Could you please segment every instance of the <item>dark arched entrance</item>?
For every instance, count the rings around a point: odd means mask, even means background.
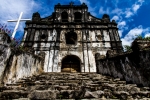
[[[62,63],[61,72],[81,72],[80,65],[80,60],[77,56],[71,55],[66,56],[64,59],[63,57]]]

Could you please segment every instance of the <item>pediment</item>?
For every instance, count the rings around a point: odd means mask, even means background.
[[[87,20],[89,21],[87,22],[102,22],[102,19],[97,18],[90,14],[91,15],[89,15]]]
[[[53,19],[52,15],[49,16],[41,19],[41,21],[53,21]]]

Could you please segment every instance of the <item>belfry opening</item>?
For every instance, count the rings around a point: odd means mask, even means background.
[[[61,73],[62,72],[81,72],[81,70],[80,63],[81,63],[79,58],[77,56],[73,55],[69,55],[65,57],[64,57],[62,61]]]

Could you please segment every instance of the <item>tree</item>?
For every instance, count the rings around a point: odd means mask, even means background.
[[[20,39],[12,38],[11,37],[12,35],[12,31],[9,29],[8,29],[6,24],[0,24],[0,33],[7,34],[11,39],[11,43],[10,44],[11,47],[18,47],[20,43]]]
[[[2,24],[4,25],[0,24],[0,32],[3,33],[7,33],[10,37],[12,32],[12,31],[8,29],[6,24]]]
[[[137,40],[149,40],[150,42],[150,37],[143,37],[140,35],[139,35],[134,39]]]
[[[128,45],[124,45],[124,48],[126,52],[131,52],[132,51],[131,46]]]
[[[136,39],[141,40],[143,40],[143,37],[141,35],[137,35]]]

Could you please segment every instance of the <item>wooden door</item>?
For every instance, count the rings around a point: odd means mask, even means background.
[[[61,72],[80,72],[80,60],[79,60],[73,56],[74,57],[70,56],[68,57],[67,57],[62,61],[62,65]]]
[[[79,72],[80,70],[79,64],[77,63],[63,63],[62,70],[62,72]]]

